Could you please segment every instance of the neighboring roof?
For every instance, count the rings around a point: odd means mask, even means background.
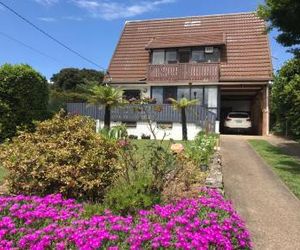
[[[117,46],[109,67],[109,71],[113,82],[133,82],[144,81],[147,75],[147,66],[149,62],[149,52],[146,48],[153,48],[169,44],[179,46],[185,43],[190,44],[196,42],[200,45],[207,41],[212,40],[218,43],[226,43],[226,62],[220,63],[220,81],[267,81],[272,79],[272,68],[268,37],[265,31],[265,25],[264,21],[257,17],[255,13],[240,13],[238,14],[231,14],[177,18],[149,20],[141,21],[131,21],[126,23]],[[201,34],[206,34],[205,38],[200,39]],[[181,37],[186,37],[182,42]],[[199,41],[194,40],[199,36]],[[168,39],[173,37],[173,41]]]
[[[205,33],[203,34],[190,34],[185,36],[179,35],[175,37],[172,37],[168,35],[162,36],[158,36],[151,39],[149,43],[144,47],[147,49],[155,49],[175,47],[177,48],[180,47],[189,47],[205,45],[209,46],[210,45],[224,45],[226,42],[226,37],[225,33]]]

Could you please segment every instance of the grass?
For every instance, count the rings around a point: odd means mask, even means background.
[[[155,140],[139,139],[135,139],[137,140],[133,140],[133,142],[137,147],[136,155],[139,157],[139,156],[143,156],[145,157],[149,151],[148,148],[151,144],[151,143],[155,143]],[[166,140],[162,141],[162,147],[164,147],[166,149],[170,147],[173,143],[180,143],[184,145],[185,147],[186,143],[187,142],[181,141],[175,141]]]
[[[300,161],[292,156],[287,155],[279,148],[270,144],[266,140],[262,140],[253,139],[248,141],[251,145],[266,162],[270,165],[283,181],[296,196],[300,199]]]

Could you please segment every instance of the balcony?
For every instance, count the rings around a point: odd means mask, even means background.
[[[176,64],[166,64],[156,65],[150,64],[148,67],[148,76],[146,80],[156,82],[165,82],[188,81],[192,81],[215,82],[219,82],[219,63],[178,63]]]

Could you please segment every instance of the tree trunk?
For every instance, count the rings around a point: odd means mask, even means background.
[[[182,131],[182,140],[186,141],[187,139],[187,125],[185,108],[182,108],[181,111],[181,115]]]
[[[104,122],[104,127],[108,129],[110,129],[111,115],[111,109],[110,105],[106,105],[105,107]]]

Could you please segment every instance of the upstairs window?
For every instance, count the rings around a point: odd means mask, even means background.
[[[181,49],[177,51],[179,52],[178,53],[179,63],[189,63],[190,59],[190,49]]]
[[[156,65],[159,64],[164,64],[165,62],[165,51],[163,50],[156,50],[158,51],[153,51],[152,58],[152,64]]]
[[[204,50],[200,50],[201,49],[197,50],[193,50],[192,53],[192,62],[195,63],[203,62],[205,61],[205,57]]]
[[[157,65],[166,64],[187,63],[191,63],[214,62],[220,62],[220,49],[218,48],[213,48],[213,50],[205,52],[205,47],[199,47],[197,48],[192,48],[172,49],[162,50],[164,49],[154,50],[152,53],[152,64]]]
[[[177,51],[175,50],[167,50],[166,53],[166,63],[168,64],[172,64],[177,63]]]
[[[220,60],[220,50],[218,48],[214,48],[213,51],[213,53],[205,53],[205,58],[206,60],[204,61],[209,62],[219,62]]]

